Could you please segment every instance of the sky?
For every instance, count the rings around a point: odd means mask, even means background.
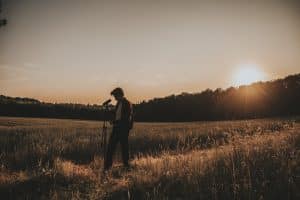
[[[201,92],[207,88],[215,89],[236,86],[235,78],[243,81],[244,77],[236,77],[244,66],[254,66],[261,80],[271,80],[300,72],[300,2],[291,0],[200,0],[196,1],[188,0],[124,0],[120,1],[110,0],[2,0],[2,10],[1,17],[7,17],[8,25],[0,28],[0,94],[12,96],[30,97],[49,102],[100,103],[110,97],[110,91],[117,86],[124,88],[127,98],[136,103],[156,97],[163,97],[173,94]]]

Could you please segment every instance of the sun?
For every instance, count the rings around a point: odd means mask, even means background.
[[[262,81],[265,79],[265,73],[260,69],[258,65],[252,64],[243,64],[239,66],[238,66],[237,70],[233,73],[233,84],[234,86],[247,85],[253,83],[253,82]]]

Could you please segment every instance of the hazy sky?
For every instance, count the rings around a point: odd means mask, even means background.
[[[300,2],[289,0],[259,0],[255,1],[221,0],[192,1],[140,0],[133,1],[125,0],[116,1],[68,0],[3,0],[3,15],[9,20],[7,26],[0,28],[0,94],[31,97],[45,101],[60,102],[99,103],[109,97],[109,92],[116,86],[122,86],[130,99],[134,102],[155,97],[160,97],[183,92],[199,92],[207,88],[228,87],[233,84],[232,76],[238,68],[244,65],[256,65],[265,75],[266,80],[300,72]]]

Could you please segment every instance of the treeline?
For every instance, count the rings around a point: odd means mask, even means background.
[[[183,93],[180,95],[173,95],[163,98],[158,98],[145,102],[140,103],[136,108],[136,119],[143,121],[187,121],[210,120],[224,120],[269,117],[300,115],[300,74],[297,74],[278,80],[266,82],[259,82],[246,86],[241,86],[237,88],[232,87],[225,90],[219,88],[213,91],[208,89],[200,93],[193,94]]]
[[[183,93],[179,95],[173,95],[162,98],[157,98],[134,105],[135,119],[137,121],[188,121],[211,120],[243,119],[250,118],[271,117],[300,115],[300,74],[287,76],[286,78],[267,82],[259,82],[246,86],[241,86],[237,88],[232,87],[225,90],[220,88],[213,91],[208,89],[200,93],[191,94],[187,93]],[[60,104],[44,103],[34,99],[24,98],[14,98],[0,95],[0,115],[8,116],[35,117],[67,118],[78,119],[103,120],[106,116],[102,107],[98,105],[66,104]]]
[[[97,105],[72,104],[71,103],[67,104],[59,103],[44,103],[34,99],[15,97],[17,98],[8,97],[0,94],[0,115],[5,116],[28,117],[34,117],[57,118],[81,119],[96,120],[101,120],[105,119],[106,114],[101,106]]]

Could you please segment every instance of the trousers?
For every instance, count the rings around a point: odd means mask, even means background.
[[[129,147],[128,143],[129,129],[128,127],[120,126],[114,126],[110,137],[108,143],[107,151],[106,153],[104,165],[104,169],[110,169],[113,163],[113,158],[116,148],[116,147],[119,142],[121,146],[122,156],[123,165],[128,167],[129,153]]]

